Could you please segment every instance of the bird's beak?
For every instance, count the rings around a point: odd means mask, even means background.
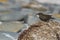
[[[35,15],[38,17],[39,17],[39,15]]]
[[[39,17],[39,14],[36,14],[37,17]]]

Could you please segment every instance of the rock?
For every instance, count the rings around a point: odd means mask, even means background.
[[[18,40],[60,40],[60,32],[59,34],[60,30],[60,23],[59,23],[55,21],[51,21],[47,22],[40,21],[36,23],[31,25],[30,27],[22,32],[19,37]]]

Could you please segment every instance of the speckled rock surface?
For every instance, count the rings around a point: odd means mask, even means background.
[[[19,40],[60,40],[59,36],[60,32],[59,34],[60,28],[60,23],[56,22],[57,21],[53,21],[45,22],[41,21],[37,23],[32,25],[26,30],[21,33],[18,39]]]

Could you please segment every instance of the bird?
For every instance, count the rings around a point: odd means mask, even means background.
[[[51,16],[53,15],[49,15],[41,13],[40,13],[35,14],[39,17],[39,19],[45,22],[47,22],[51,19],[56,19]]]

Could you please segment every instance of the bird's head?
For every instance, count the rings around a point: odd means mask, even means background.
[[[43,13],[38,13],[36,14],[38,18],[39,17],[43,15]]]

